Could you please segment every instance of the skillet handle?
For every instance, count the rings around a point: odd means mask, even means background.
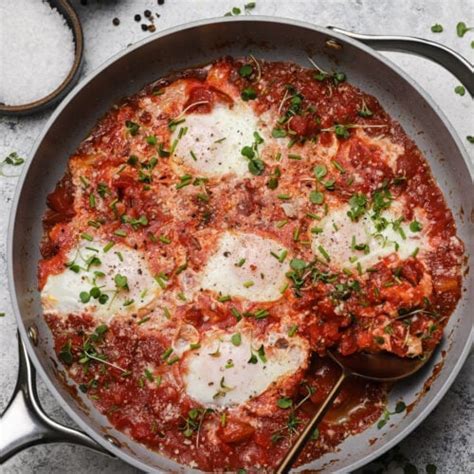
[[[25,347],[18,334],[19,348],[19,373],[14,393],[7,407],[0,417],[0,464],[2,464],[15,454],[24,449],[34,445],[46,443],[63,442],[82,445],[99,452],[109,454],[98,444],[84,433],[62,425],[49,418],[43,410],[39,401],[36,388],[35,370],[30,361]]]
[[[449,47],[433,41],[416,37],[392,35],[371,35],[355,33],[344,29],[332,26],[328,26],[329,29],[365,43],[367,45],[380,50],[395,51],[411,53],[431,60],[441,65],[457,77],[470,93],[474,98],[474,66],[464,57]]]

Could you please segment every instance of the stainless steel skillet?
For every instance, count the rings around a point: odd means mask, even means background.
[[[469,218],[473,209],[473,185],[468,166],[468,157],[458,137],[442,113],[425,93],[396,67],[369,47],[338,32],[291,20],[251,16],[240,18],[223,18],[202,21],[168,30],[137,44],[112,59],[73,90],[52,116],[37,143],[31,160],[20,181],[11,216],[9,236],[9,277],[14,309],[25,348],[21,347],[23,356],[22,377],[15,396],[1,420],[4,427],[0,443],[0,462],[21,449],[42,442],[62,441],[83,444],[95,449],[104,450],[145,471],[192,471],[144,448],[113,428],[84,398],[79,404],[60,378],[61,367],[54,354],[48,329],[42,319],[36,274],[46,197],[64,173],[68,158],[98,119],[121,97],[134,93],[146,84],[173,71],[208,62],[222,55],[242,56],[250,53],[269,60],[291,60],[309,66],[308,55],[324,68],[344,71],[351,82],[377,97],[391,116],[398,120],[424,153],[455,215],[460,236],[466,244],[468,255],[473,253],[473,223]],[[474,303],[473,281],[466,279],[463,297],[448,325],[443,345],[431,364],[415,378],[396,386],[389,396],[390,407],[402,397],[407,405],[417,399],[434,367],[442,358],[441,351],[446,351],[443,365],[429,392],[418,400],[409,414],[393,419],[395,425],[378,431],[375,427],[347,440],[337,453],[327,455],[304,467],[313,470],[326,467],[331,472],[345,472],[353,470],[381,454],[405,437],[429,414],[449,388],[468,354],[472,337],[472,307]],[[359,38],[378,47],[406,49],[416,46],[418,54],[424,53],[442,63],[461,78],[469,91],[474,92],[474,79],[471,65],[447,49],[439,50],[429,41],[393,39],[384,44],[382,37]],[[33,385],[28,378],[33,370],[25,351],[53,394],[86,435],[49,422],[43,415],[39,415]]]

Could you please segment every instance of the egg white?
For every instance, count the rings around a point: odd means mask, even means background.
[[[352,221],[347,213],[350,209],[349,205],[345,205],[333,210],[318,224],[322,232],[312,234],[312,252],[320,258],[325,259],[321,252],[321,247],[326,251],[330,258],[330,265],[338,269],[347,268],[358,266],[364,270],[372,266],[382,259],[393,253],[397,254],[400,259],[406,259],[416,252],[421,256],[430,246],[426,232],[412,232],[409,227],[409,222],[404,221],[399,224],[402,231],[397,230],[392,223],[401,217],[394,209],[388,209],[380,214],[388,221],[387,227],[381,231],[377,231],[374,220],[372,218],[373,213],[369,211],[356,222]],[[368,244],[369,252],[353,249],[353,237],[356,244]]]
[[[226,232],[219,237],[216,251],[209,259],[201,275],[201,288],[211,290],[219,294],[240,297],[254,302],[275,301],[281,297],[281,291],[285,284],[286,278],[285,274],[288,270],[288,256],[281,262],[275,256],[280,256],[286,251],[277,241],[250,233]]]
[[[251,332],[244,330],[240,332],[236,331],[240,336],[240,344],[236,345],[231,341],[232,333],[226,333],[217,331],[207,333],[199,349],[187,352],[183,362],[183,376],[186,393],[193,399],[205,407],[231,407],[242,404],[258,396],[271,387],[275,388],[284,383],[286,378],[305,366],[307,362],[309,351],[307,341],[296,336],[290,338],[285,334],[272,332],[263,339],[253,338]],[[258,355],[258,350],[263,346],[264,358]],[[255,363],[249,362],[253,354]]]
[[[42,303],[45,313],[54,314],[65,317],[72,314],[88,313],[104,319],[108,319],[118,314],[122,315],[134,313],[148,305],[157,295],[161,289],[154,279],[148,267],[145,257],[140,252],[119,244],[115,245],[107,251],[107,242],[96,241],[92,242],[82,241],[68,253],[68,264],[62,272],[49,275],[41,292]],[[95,298],[91,298],[87,303],[83,303],[80,298],[80,292],[89,292],[95,285],[110,298],[103,305]],[[118,289],[114,280],[117,274],[127,277],[128,289],[124,288]],[[88,264],[93,257],[97,258],[100,263]],[[80,267],[78,271],[71,270],[71,263]]]
[[[200,175],[216,177],[232,173],[240,177],[249,176],[248,161],[241,153],[242,147],[251,146],[254,141],[254,132],[262,132],[260,120],[250,106],[238,100],[232,107],[222,104],[216,104],[210,112],[205,114],[189,113],[184,116],[185,122],[177,128],[172,137],[172,141],[178,140],[172,160],[180,167],[194,171]],[[180,130],[184,126],[187,130],[183,137],[179,138]]]

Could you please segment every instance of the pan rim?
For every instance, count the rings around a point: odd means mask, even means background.
[[[15,190],[9,221],[7,239],[7,275],[13,310],[22,339],[26,346],[28,354],[37,370],[55,398],[66,412],[79,427],[99,444],[119,458],[131,465],[148,472],[151,468],[146,463],[113,445],[84,421],[65,399],[48,376],[35,352],[26,330],[19,308],[13,272],[14,230],[20,199],[28,173],[40,146],[51,127],[73,99],[92,81],[111,65],[125,56],[146,45],[169,35],[192,29],[220,23],[235,22],[274,23],[301,28],[324,34],[348,44],[374,57],[393,71],[400,81],[404,81],[420,95],[437,115],[452,138],[463,160],[464,165],[472,181],[473,175],[470,168],[468,155],[464,145],[456,131],[440,108],[426,91],[396,65],[377,51],[356,40],[326,28],[303,21],[271,16],[253,15],[244,17],[220,17],[204,19],[171,27],[142,40],[119,52],[100,65],[74,87],[49,118],[32,148],[31,158],[22,171]],[[451,386],[466,360],[470,350],[469,341],[473,341],[474,329],[471,325],[471,331],[459,358],[434,397],[427,405],[419,416],[413,420],[393,438],[359,460],[355,461],[346,468],[332,472],[342,474],[348,469],[352,471],[368,463],[392,448],[412,432],[428,416],[441,400]],[[155,468],[154,472],[161,472]]]

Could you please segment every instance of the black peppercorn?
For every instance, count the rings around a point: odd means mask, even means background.
[[[139,22],[141,19],[141,15],[137,14],[134,16],[134,20],[137,22]]]
[[[163,5],[165,3],[164,0],[159,0],[157,1],[158,5]]]
[[[148,25],[144,24],[141,24],[141,28],[143,31],[147,31],[148,29]]]
[[[120,22],[119,18],[114,18],[112,21],[112,22],[114,26],[118,26],[120,23]]]
[[[151,16],[152,12],[149,10],[145,10],[144,12],[144,16],[147,18],[149,18]]]

